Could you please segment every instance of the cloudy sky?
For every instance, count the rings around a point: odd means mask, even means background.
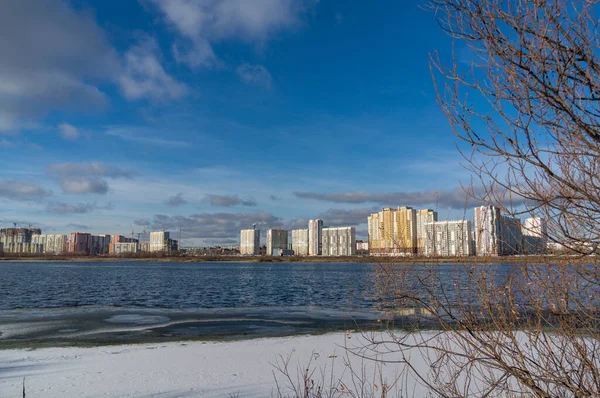
[[[66,233],[77,230],[95,233],[128,233],[154,229],[183,229],[184,246],[238,242],[239,230],[260,222],[262,230],[270,226],[305,227],[309,218],[323,217],[326,225],[355,225],[363,238],[367,214],[384,206],[437,207],[441,219],[463,216],[465,197],[460,185],[469,182],[469,174],[461,167],[453,133],[437,105],[428,63],[431,52],[438,51],[444,60],[449,58],[452,43],[440,30],[433,14],[423,10],[419,1],[297,0],[4,0],[0,18],[0,227],[32,224],[49,233]]]

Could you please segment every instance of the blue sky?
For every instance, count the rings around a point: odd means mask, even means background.
[[[8,0],[0,17],[0,160],[0,227],[31,223],[46,232],[65,233],[77,230],[98,233],[128,233],[144,229],[183,229],[184,245],[233,244],[238,241],[238,231],[260,221],[262,230],[271,226],[304,227],[309,218],[322,217],[327,225],[355,225],[363,238],[368,213],[384,206],[437,207],[441,219],[461,216],[464,197],[459,184],[469,182],[469,174],[461,167],[453,133],[436,103],[428,56],[435,51],[449,60],[452,42],[439,28],[433,14],[423,10],[419,1],[281,0],[152,0],[126,1]]]

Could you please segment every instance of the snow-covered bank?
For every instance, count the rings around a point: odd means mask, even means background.
[[[292,354],[290,365],[292,376],[296,380],[298,370],[303,371],[312,356],[312,364],[318,369],[315,375],[320,379],[320,371],[325,370],[327,387],[332,367],[337,378],[349,374],[344,365],[344,345],[357,343],[359,335],[339,333],[317,336],[305,336],[226,342],[197,342],[112,346],[104,346],[92,348],[49,348],[34,350],[0,350],[0,397],[21,397],[23,376],[25,380],[27,397],[144,397],[148,396],[165,397],[227,397],[231,396],[248,397],[264,397],[275,396],[277,392],[273,374],[275,361]],[[384,377],[391,382],[395,378],[397,370],[393,365],[383,368]],[[373,364],[369,362],[367,374],[373,375]],[[362,362],[356,357],[353,361],[359,368]],[[279,377],[280,384],[286,385],[283,377]]]

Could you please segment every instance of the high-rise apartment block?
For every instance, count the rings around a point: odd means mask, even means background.
[[[44,234],[40,235],[32,235],[31,251],[32,253],[55,254],[62,254],[68,252],[68,238],[66,235],[56,234]]]
[[[246,229],[240,231],[240,255],[258,255],[260,251],[260,230],[256,229]]]
[[[471,235],[472,233],[471,222],[467,220],[459,220],[457,221],[451,221],[433,222],[425,224],[426,240],[424,254],[428,256],[468,256],[473,254],[473,250],[471,242]]]
[[[542,254],[546,252],[548,240],[548,235],[546,222],[543,218],[537,217],[526,218],[522,226],[523,242],[523,254]]]
[[[27,253],[31,251],[31,244],[34,235],[41,235],[41,229],[21,228],[7,228],[5,229],[0,229],[0,241],[3,245],[3,251],[9,253]]]
[[[348,256],[356,254],[356,248],[355,244],[356,238],[356,234],[355,227],[339,227],[335,228],[322,228],[322,255],[327,256]]]
[[[90,250],[92,243],[92,237],[90,233],[71,232],[69,239],[69,247],[68,252],[73,253],[90,254]]]
[[[150,232],[150,244],[149,246],[150,252],[165,252],[170,250],[171,248],[169,244],[170,236],[169,232],[165,231],[156,231],[154,232]],[[112,242],[115,243],[128,243],[126,242]]]
[[[523,238],[522,234],[521,223],[519,219],[507,216],[501,215],[500,220],[500,240],[499,244],[500,250],[500,255],[516,255],[523,252],[522,248]]]
[[[309,229],[299,229],[297,230],[292,230],[292,249],[296,255],[301,256],[305,256],[309,254],[308,250],[309,250]]]
[[[425,254],[426,240],[431,237],[427,235],[428,230],[427,228],[427,224],[432,223],[438,221],[437,214],[434,210],[428,209],[417,210],[416,217],[417,246],[417,254]]]
[[[266,236],[266,254],[271,256],[284,250],[288,250],[288,231],[280,229],[268,229]]]
[[[378,255],[411,255],[416,253],[417,249],[417,237],[416,210],[410,207],[399,207],[397,208],[385,208],[378,213],[370,215],[368,219],[369,243],[369,247],[371,254]]]
[[[323,220],[319,219],[310,220],[308,225],[309,241],[309,255],[313,256],[322,254],[322,238]]]
[[[499,243],[500,237],[500,209],[493,206],[479,206],[474,209],[474,221],[476,252],[477,255],[482,256],[496,255],[500,254],[500,247]]]
[[[512,217],[502,215],[500,209],[494,206],[480,206],[475,208],[474,212],[475,246],[476,254],[480,256],[512,255],[522,253],[522,237],[520,221]]]

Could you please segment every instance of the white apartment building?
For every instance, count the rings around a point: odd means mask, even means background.
[[[309,254],[309,229],[299,229],[297,230],[292,230],[292,249],[295,255],[304,256]]]
[[[169,232],[165,231],[157,231],[153,232],[150,232],[149,252],[163,252],[169,250],[169,242],[170,236]]]
[[[322,254],[322,238],[323,220],[319,219],[309,220],[308,228],[309,238],[309,255],[313,256]]]
[[[327,256],[348,256],[356,254],[356,232],[355,227],[339,227],[335,228],[322,228],[322,255]]]
[[[523,241],[523,254],[542,254],[546,252],[548,241],[547,225],[545,219],[537,217],[526,218],[522,227]]]
[[[55,234],[43,234],[41,235],[33,235],[32,238],[31,248],[31,252],[35,253],[54,254],[60,254],[68,252],[68,239],[67,235]]]
[[[500,209],[493,206],[480,206],[474,208],[475,249],[478,256],[500,255],[500,250],[499,240],[500,238]]]
[[[456,221],[447,221],[427,223],[425,226],[426,232],[425,255],[430,256],[468,256],[473,254],[473,249],[471,243],[472,228],[470,220],[458,220]]]
[[[260,230],[256,229],[246,229],[240,231],[240,255],[258,255],[260,248]]]
[[[500,250],[500,255],[515,255],[523,252],[523,239],[520,220],[516,218],[501,215],[500,220],[500,240],[499,244]]]
[[[268,229],[266,236],[266,254],[272,256],[277,249],[278,252],[288,249],[288,231],[280,229]]]
[[[428,231],[427,226],[429,223],[438,222],[438,214],[434,210],[428,209],[423,209],[416,212],[416,227],[417,249],[417,254],[425,254],[425,250],[426,242],[429,236],[427,235]]]

